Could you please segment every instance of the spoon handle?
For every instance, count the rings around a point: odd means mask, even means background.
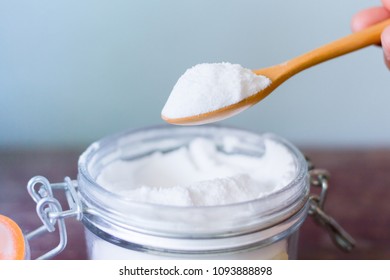
[[[287,72],[287,76],[291,76],[314,65],[360,49],[375,44],[380,44],[381,40],[381,34],[385,27],[390,26],[390,19],[388,19],[363,30],[349,35],[327,44],[304,54],[282,64]]]

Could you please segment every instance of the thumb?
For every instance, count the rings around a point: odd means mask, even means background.
[[[388,68],[390,69],[390,26],[383,31],[381,36],[382,44],[383,49],[384,53],[385,62]]]

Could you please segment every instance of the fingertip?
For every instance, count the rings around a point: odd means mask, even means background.
[[[382,0],[382,3],[385,8],[390,11],[390,0]]]
[[[390,26],[389,26],[382,32],[381,36],[381,40],[384,53],[384,58],[387,66],[390,70]]]
[[[352,17],[351,24],[351,30],[354,32],[360,31],[366,27],[365,20],[367,11],[365,10],[364,10],[357,13]]]
[[[379,22],[380,22],[390,17],[390,11],[386,9],[383,7],[374,7],[359,12],[352,17],[351,24],[351,28],[354,32],[359,31]]]

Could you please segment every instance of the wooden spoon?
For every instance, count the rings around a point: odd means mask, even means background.
[[[163,119],[169,123],[181,125],[195,125],[204,124],[221,120],[233,116],[254,105],[268,95],[284,82],[291,77],[305,69],[323,62],[374,44],[380,44],[381,40],[381,34],[385,27],[390,26],[390,19],[389,19],[361,31],[349,35],[306,53],[293,59],[277,65],[252,71],[258,75],[262,75],[267,77],[271,80],[271,84],[261,91],[237,103],[205,113],[197,115],[179,118],[169,118],[162,116]]]

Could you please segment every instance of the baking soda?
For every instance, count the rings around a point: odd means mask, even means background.
[[[179,79],[173,89],[162,111],[162,115],[166,118],[173,119],[199,115],[205,113],[220,109],[239,102],[253,95],[267,87],[272,82],[267,77],[255,74],[249,69],[247,69],[238,64],[225,63],[209,63],[199,64],[187,70]]]
[[[297,171],[295,159],[292,153],[282,144],[269,138],[255,144],[247,144],[232,136],[226,136],[216,142],[203,137],[194,138],[188,143],[169,151],[157,151],[140,158],[128,159],[124,158],[115,160],[102,169],[97,179],[98,183],[109,191],[119,195],[126,200],[150,204],[155,204],[156,210],[155,214],[163,223],[165,219],[171,220],[164,213],[158,211],[158,205],[164,205],[184,207],[183,214],[187,208],[207,206],[228,205],[249,201],[268,196],[286,186],[295,178]],[[227,254],[179,254],[157,253],[123,248],[104,240],[87,230],[86,235],[88,246],[88,255],[93,259],[247,259],[288,259],[288,241],[284,238],[264,247],[248,250],[240,250]],[[194,249],[202,251],[204,247],[213,248],[218,247],[216,239],[212,238],[202,239],[190,238],[178,239],[155,235],[147,235],[133,231],[126,232],[121,236],[119,230],[112,233],[117,238],[131,241],[135,244],[143,244],[147,247],[158,247],[175,249],[187,253]],[[267,235],[272,236],[278,233],[279,228],[271,228],[246,235],[221,239],[219,246],[237,247],[243,240],[263,240]],[[188,216],[189,220],[202,221],[203,226],[207,227],[219,222],[210,218],[206,211],[200,214]],[[245,207],[239,211],[253,211],[249,203],[247,208]],[[238,212],[232,213],[227,209],[226,215],[240,215]],[[134,213],[129,213],[129,219],[134,219]],[[193,230],[199,230],[198,224]]]
[[[211,206],[232,204],[257,199],[277,191],[288,184],[296,174],[294,159],[290,152],[282,145],[269,139],[264,140],[264,152],[260,156],[234,152],[234,139],[225,138],[223,151],[213,142],[205,138],[196,138],[187,145],[170,152],[157,152],[139,159],[131,160],[118,160],[111,163],[104,168],[97,179],[98,183],[105,188],[130,200],[163,205],[180,206]]]

